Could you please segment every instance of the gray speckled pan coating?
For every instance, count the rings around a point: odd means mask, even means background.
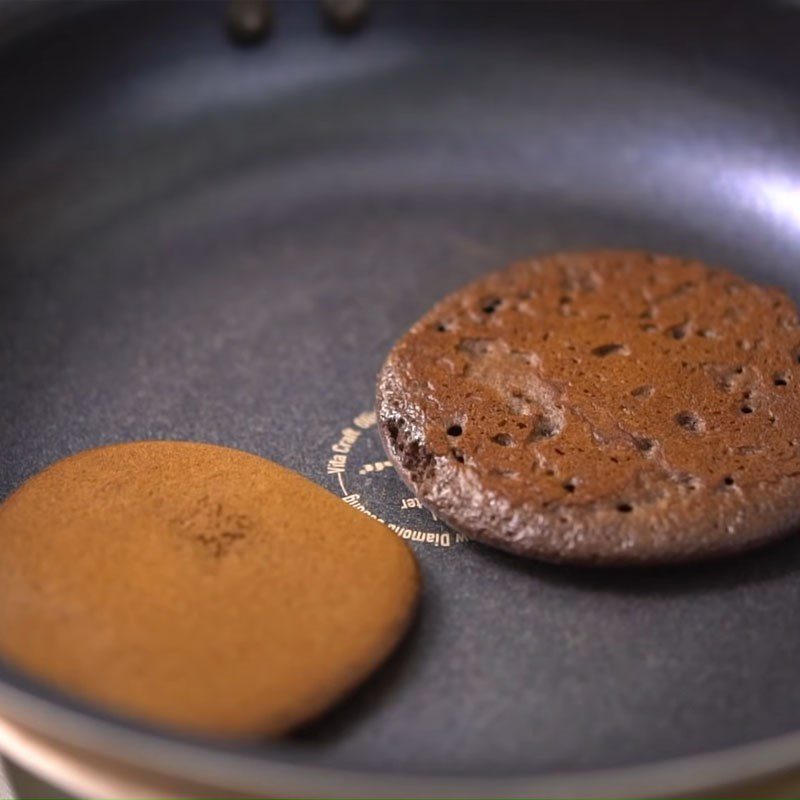
[[[489,1],[380,4],[365,35],[341,41],[322,32],[314,5],[277,3],[274,37],[262,50],[231,48],[222,30],[224,3],[55,3],[50,23],[0,47],[0,487],[3,497],[48,463],[87,447],[134,438],[186,438],[237,447],[274,459],[341,494],[328,463],[344,429],[373,404],[376,374],[392,345],[438,299],[498,266],[535,253],[614,246],[691,254],[800,297],[800,229],[793,197],[800,180],[800,15],[788,3],[501,3]],[[425,583],[418,624],[392,664],[332,715],[290,742],[237,747],[173,738],[76,704],[0,664],[0,704],[53,736],[169,772],[238,785],[250,796],[563,796],[675,794],[792,763],[800,744],[761,741],[800,730],[800,537],[740,557],[662,570],[575,570],[518,558],[464,542],[445,547],[413,542]],[[427,511],[402,507],[411,494],[391,469],[359,475],[361,468],[386,459],[372,426],[349,452],[343,486],[391,522],[444,534]],[[686,756],[693,762],[653,770],[644,765]],[[747,753],[720,754],[734,745],[753,746]]]

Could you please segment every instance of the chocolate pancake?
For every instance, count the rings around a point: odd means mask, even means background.
[[[299,475],[256,456],[229,448],[182,442],[140,442],[91,450],[56,463],[24,484],[0,509],[0,654],[18,666],[59,687],[115,711],[181,729],[235,737],[280,734],[320,713],[363,679],[386,657],[409,625],[420,581],[413,554],[391,531]]]
[[[800,487],[800,326],[794,304],[781,290],[755,285],[731,273],[690,260],[631,252],[556,254],[521,262],[473,282],[440,302],[394,346],[378,378],[377,403],[381,432],[388,457],[423,504],[457,530],[482,542],[524,556],[559,562],[590,564],[639,564],[686,561],[740,551],[789,534],[800,522],[796,493]]]

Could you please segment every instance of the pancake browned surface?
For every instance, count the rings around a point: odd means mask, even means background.
[[[279,734],[317,715],[369,674],[387,656],[409,624],[418,591],[418,570],[410,550],[386,527],[351,508],[300,475],[251,454],[223,447],[179,442],[142,442],[90,450],[57,463],[28,481],[0,507],[0,653],[15,664],[60,687],[111,709],[180,728],[225,735]]]
[[[458,530],[474,538],[518,554],[555,561],[607,564],[673,562],[738,551],[790,533],[799,522],[800,454],[800,330],[794,303],[779,289],[758,287],[731,273],[688,260],[623,252],[554,255],[519,263],[477,281],[441,301],[394,346],[378,379],[378,411],[385,447],[401,476],[426,506]]]

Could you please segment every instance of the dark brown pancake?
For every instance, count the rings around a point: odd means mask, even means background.
[[[795,496],[800,484],[800,325],[794,303],[779,289],[759,287],[733,274],[689,260],[626,251],[555,255],[521,262],[476,281],[440,302],[395,345],[378,378],[377,406],[384,446],[400,475],[429,509],[465,535],[517,554],[551,561],[593,564],[638,564],[685,561],[737,552],[786,535],[798,526],[800,507]]]

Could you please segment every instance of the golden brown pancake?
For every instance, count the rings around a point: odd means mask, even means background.
[[[353,509],[300,475],[254,455],[228,448],[184,442],[138,442],[95,449],[64,459],[33,477],[0,507],[0,655],[33,675],[110,710],[181,729],[226,736],[279,735],[321,713],[372,672],[390,653],[409,625],[419,589],[418,569],[410,550],[386,527]]]

